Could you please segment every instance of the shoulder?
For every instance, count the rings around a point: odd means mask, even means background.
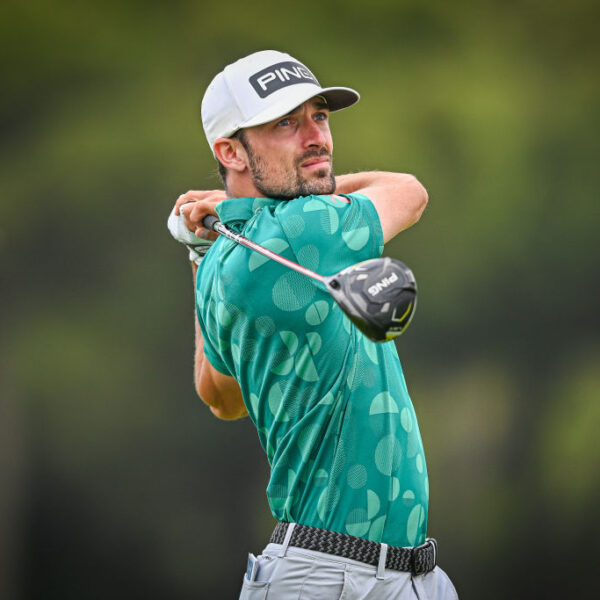
[[[282,219],[294,215],[308,221],[318,220],[323,216],[335,214],[340,217],[345,213],[368,213],[374,210],[372,203],[365,195],[357,193],[351,194],[312,195],[299,197],[292,200],[280,202],[275,208],[274,215]]]
[[[364,194],[358,193],[350,193],[348,194],[338,194],[316,195],[301,196],[288,201],[281,201],[277,206],[276,211],[283,211],[305,209],[308,213],[312,210],[317,210],[324,206],[330,206],[342,210],[350,204],[356,203],[371,202]]]
[[[375,207],[366,196],[357,193],[347,194],[315,195],[300,197],[277,206],[272,215],[273,219],[281,229],[286,240],[298,255],[306,250],[310,245],[310,251],[315,255],[315,249],[319,251],[319,264],[325,265],[325,272],[333,272],[344,266],[381,255],[383,248],[383,236]]]

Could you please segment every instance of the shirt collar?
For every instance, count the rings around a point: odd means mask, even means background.
[[[266,206],[274,206],[283,200],[268,198],[238,197],[240,198],[229,198],[216,205],[216,211],[221,222],[226,225],[238,222],[246,222],[260,209]]]

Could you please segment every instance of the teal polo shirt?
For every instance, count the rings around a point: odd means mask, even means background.
[[[373,344],[349,321],[322,284],[221,236],[213,245],[198,269],[196,288],[197,313],[204,340],[204,353],[215,369],[238,380],[247,409],[272,468],[266,494],[276,520],[295,522],[399,546],[412,546],[425,542],[428,505],[428,481],[423,446],[417,422],[394,343]],[[216,206],[220,220],[230,228],[277,253],[323,275],[331,275],[355,263],[382,255],[383,236],[377,212],[369,199],[361,194],[299,197],[289,202],[265,198],[232,198]]]

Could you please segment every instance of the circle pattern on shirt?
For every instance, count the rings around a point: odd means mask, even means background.
[[[291,215],[290,217],[282,221],[281,224],[284,232],[287,237],[291,239],[294,239],[300,236],[304,232],[305,228],[305,221],[301,216],[297,215]]]
[[[359,489],[365,486],[367,481],[367,470],[365,466],[361,464],[353,465],[348,471],[347,476],[347,482],[349,486],[353,489]]]
[[[390,434],[382,438],[378,443],[375,450],[375,463],[377,468],[383,475],[390,476],[398,469],[402,458],[402,447],[399,441],[394,435]]]
[[[281,310],[287,312],[298,310],[308,305],[314,298],[316,290],[309,278],[297,272],[287,272],[280,276],[275,283],[272,292],[272,298],[275,305]]]
[[[365,535],[368,531],[370,526],[370,522],[367,511],[362,508],[355,508],[349,512],[346,521],[346,529],[350,535],[359,537]]]
[[[271,337],[275,333],[276,327],[274,320],[269,316],[266,315],[259,317],[255,320],[254,325],[256,330],[261,336],[266,337]]]
[[[414,545],[421,528],[424,523],[425,517],[425,511],[422,505],[419,504],[413,508],[409,515],[407,523],[407,537],[411,545]]]
[[[277,349],[271,356],[266,370],[270,369],[265,397],[250,393],[248,402],[253,418],[260,414],[257,425],[271,465],[277,450],[287,443],[289,457],[277,459],[277,479],[269,489],[273,511],[293,518],[294,508],[302,498],[302,488],[310,480],[317,498],[317,514],[325,526],[335,523],[350,534],[378,541],[388,535],[399,535],[396,515],[393,531],[384,532],[388,516],[402,510],[405,532],[399,532],[410,542],[420,541],[425,529],[427,501],[420,484],[428,479],[416,420],[405,390],[378,384],[378,372],[388,367],[386,354],[375,344],[359,333],[335,303],[317,291],[321,288],[304,275],[284,269],[269,271],[267,258],[255,252],[243,257],[253,280],[271,274],[271,296],[274,306],[288,315],[252,313],[250,319],[239,307],[225,301],[238,280],[228,273],[218,281],[217,302],[207,308],[208,318],[219,322],[223,337],[230,338],[232,358],[236,364],[253,360],[261,343]],[[304,217],[294,213],[279,221],[286,238],[272,237],[261,244],[281,255],[294,246],[297,262],[314,271],[328,259],[325,241],[329,235],[341,235],[343,245],[353,251],[361,251],[369,242],[372,231],[363,218],[347,219],[333,206],[314,196],[303,205]],[[318,385],[321,356],[346,355],[349,343],[355,351],[351,365],[338,380],[342,383],[312,404],[314,383]],[[371,438],[368,452],[360,453],[356,444],[340,431],[339,410],[343,410],[345,428]],[[303,422],[303,415],[310,410],[332,418],[330,424]],[[324,435],[335,441],[328,447],[330,460],[322,463],[317,455]],[[335,322],[338,334],[344,329],[349,335],[322,336],[325,319]],[[298,250],[292,240],[300,238],[310,229],[316,232]],[[254,208],[261,210],[272,202],[256,199]],[[306,323],[297,334],[291,331],[300,320]],[[353,504],[347,507],[347,494],[349,490]],[[270,421],[272,428],[258,425]],[[348,401],[348,397],[361,399],[356,402]]]
[[[308,324],[312,326],[317,326],[323,323],[327,317],[329,313],[329,303],[325,301],[321,300],[310,305],[307,309],[305,314],[305,318]]]

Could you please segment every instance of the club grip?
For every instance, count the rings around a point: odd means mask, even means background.
[[[213,215],[207,215],[203,220],[203,224],[205,228],[209,229],[214,231],[214,224],[219,223],[219,219]]]

